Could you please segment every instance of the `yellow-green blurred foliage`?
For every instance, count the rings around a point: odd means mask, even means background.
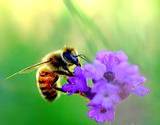
[[[139,65],[142,72],[148,79],[146,86],[151,88],[151,93],[145,97],[141,97],[131,96],[121,104],[119,106],[116,113],[116,119],[114,123],[116,125],[159,125],[160,121],[159,117],[160,113],[160,79],[160,60],[159,56],[160,50],[160,46],[158,41],[160,41],[160,2],[157,0],[71,0],[0,0],[0,80],[0,125],[67,125],[94,125],[97,123],[87,118],[87,111],[86,102],[88,101],[81,97],[75,96],[70,96],[63,95],[56,102],[50,103],[45,102],[40,96],[35,81],[35,71],[24,75],[20,75],[6,81],[3,81],[4,78],[22,68],[38,62],[46,53],[61,48],[65,45],[76,47],[79,52],[83,53],[90,58],[94,58],[95,52],[102,49],[119,50],[123,50],[128,54],[130,62]]]

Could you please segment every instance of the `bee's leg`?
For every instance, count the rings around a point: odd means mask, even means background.
[[[58,71],[53,71],[56,73],[60,75],[73,76],[73,73],[71,72],[69,72],[65,70],[56,70]]]
[[[63,66],[63,69],[69,73],[71,77],[72,75],[73,77],[73,72],[70,71],[67,66]]]
[[[55,88],[56,90],[61,92],[65,93],[67,92],[62,89],[63,88],[55,87]]]

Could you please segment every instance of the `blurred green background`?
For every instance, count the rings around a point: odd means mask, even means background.
[[[0,77],[1,81],[0,86],[0,125],[61,125],[96,125],[96,122],[91,120],[87,116],[86,100],[78,96],[70,96],[62,95],[60,99],[52,103],[48,103],[43,100],[39,94],[35,80],[35,71],[24,75],[18,76],[3,82],[4,78],[13,73],[25,67],[38,62],[47,53],[58,49],[66,45],[75,47],[80,52],[92,59],[95,55],[96,51],[103,49],[118,50],[122,50],[127,53],[131,62],[139,65],[142,72],[148,79],[146,86],[150,88],[151,92],[148,96],[142,97],[130,96],[129,98],[119,105],[116,114],[116,121],[112,124],[119,125],[160,125],[160,86],[159,82],[160,72],[160,44],[159,46],[160,38],[160,4],[159,0],[71,0],[0,0]]]

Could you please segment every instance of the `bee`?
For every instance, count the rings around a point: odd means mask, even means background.
[[[55,100],[55,99],[58,95],[58,94],[57,90],[62,91],[59,87],[58,84],[59,76],[62,75],[69,76],[73,76],[73,72],[71,70],[70,72],[70,67],[74,65],[79,66],[80,66],[80,64],[79,60],[77,56],[78,54],[76,50],[72,48],[65,48],[63,49],[58,51],[52,52],[46,55],[42,60],[42,62],[49,62],[44,65],[38,68],[36,76],[37,81],[37,85],[39,89],[41,94],[43,95],[46,100],[51,101]]]
[[[12,77],[18,74],[22,74],[27,72],[36,68],[38,68],[36,75],[36,78],[37,86],[41,95],[43,96],[43,98],[49,101],[53,101],[54,100],[58,97],[59,93],[59,91],[63,92],[62,87],[61,89],[59,84],[58,84],[61,75],[69,77],[69,76],[73,76],[73,71],[69,71],[72,66],[81,66],[80,62],[78,57],[80,57],[85,60],[86,60],[85,56],[81,54],[78,55],[78,52],[73,48],[68,47],[64,47],[63,49],[55,51],[52,52],[43,57],[41,62],[37,64],[31,66],[21,70],[18,72],[8,77],[7,79]]]

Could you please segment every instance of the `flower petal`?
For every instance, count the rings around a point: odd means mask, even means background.
[[[93,64],[88,64],[84,65],[83,70],[83,72],[86,78],[87,77],[88,78],[97,80],[103,77],[103,75],[106,70],[106,69],[105,65],[100,62],[97,60],[95,60]]]
[[[139,85],[139,86],[135,88],[132,92],[133,93],[139,96],[143,96],[147,95],[150,91],[151,90],[141,85]]]

